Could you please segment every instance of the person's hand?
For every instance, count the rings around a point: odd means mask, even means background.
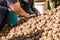
[[[30,17],[30,15],[28,13],[26,17],[28,20]]]
[[[31,18],[38,16],[38,14],[34,14],[30,15],[30,19]]]

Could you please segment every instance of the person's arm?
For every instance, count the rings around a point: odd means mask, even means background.
[[[20,7],[22,6],[20,6],[16,3],[10,5],[9,6],[12,10],[18,14],[27,18],[31,17]]]
[[[9,7],[11,8],[11,10],[18,14],[27,18],[31,17],[30,16],[30,15],[27,14],[21,7],[17,2],[13,3],[12,2],[12,0],[8,0],[7,2]],[[10,3],[11,1],[11,4],[8,3]]]

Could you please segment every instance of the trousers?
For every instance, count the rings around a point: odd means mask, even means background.
[[[4,25],[3,21],[5,21],[5,20],[7,9],[6,7],[0,6],[0,31],[3,27],[3,23]]]

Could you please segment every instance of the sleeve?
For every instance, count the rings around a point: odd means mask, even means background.
[[[6,1],[8,5],[11,4],[16,3],[16,0],[6,0]]]

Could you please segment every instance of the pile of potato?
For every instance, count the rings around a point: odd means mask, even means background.
[[[10,31],[6,37],[2,37],[2,39],[5,38],[3,39],[10,40],[60,40],[60,6],[52,10],[48,10],[46,11],[42,14],[40,14],[36,17],[31,18],[26,22],[25,22],[22,24],[10,30]]]

